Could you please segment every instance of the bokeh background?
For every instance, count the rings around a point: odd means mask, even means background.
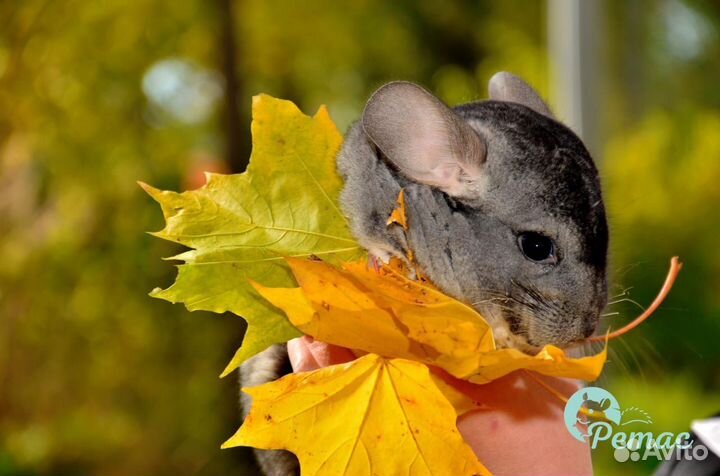
[[[451,105],[485,97],[486,82],[495,70],[510,70],[529,80],[556,106],[565,99],[561,88],[553,88],[554,57],[548,46],[548,4],[523,0],[423,2],[403,1],[157,0],[0,0],[0,475],[193,475],[256,474],[244,449],[218,450],[239,424],[236,380],[216,378],[242,338],[242,319],[187,310],[146,296],[153,287],[171,284],[175,268],[160,259],[179,250],[144,233],[163,227],[159,207],[135,185],[136,179],[176,191],[202,185],[202,170],[241,172],[249,155],[249,108],[252,95],[261,92],[293,100],[308,114],[324,103],[342,129],[357,118],[370,91],[390,79],[408,79],[424,84]],[[612,296],[607,324],[619,327],[651,300],[664,277],[670,255],[680,255],[686,266],[669,300],[645,326],[614,343],[611,360],[600,384],[615,393],[623,405],[638,405],[654,417],[652,431],[684,431],[692,420],[720,410],[720,54],[720,3],[700,0],[610,0],[598,3],[591,19],[597,47],[592,50],[587,134],[602,173],[612,232]],[[616,463],[609,452],[595,452],[597,475],[649,475],[656,462]]]

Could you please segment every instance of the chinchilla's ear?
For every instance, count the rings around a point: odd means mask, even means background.
[[[489,82],[488,86],[490,99],[501,101],[512,102],[523,105],[545,116],[555,119],[552,113],[548,107],[533,88],[520,78],[508,72],[498,72],[493,75]]]
[[[362,119],[363,128],[370,139],[399,170],[403,175],[416,182],[434,186],[455,197],[476,197],[479,193],[479,181],[486,156],[485,142],[474,130],[442,102],[420,86],[407,82],[392,82],[378,89],[369,100],[365,108]]]

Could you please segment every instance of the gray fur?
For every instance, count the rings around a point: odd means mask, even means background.
[[[466,104],[449,110],[456,117],[439,121],[438,101],[418,100],[417,89],[408,88],[405,83],[391,83],[380,90],[394,92],[372,96],[362,120],[352,125],[338,159],[338,169],[345,182],[340,203],[348,216],[353,233],[371,253],[385,259],[391,256],[404,257],[411,248],[421,269],[445,292],[476,307],[493,324],[499,345],[517,347],[530,351],[549,343],[563,346],[581,339],[593,332],[606,302],[606,278],[607,228],[597,172],[584,145],[568,128],[555,121],[538,95],[518,78],[506,73],[494,76],[490,91],[512,101],[488,101]],[[451,142],[458,133],[447,128],[457,123],[470,128],[484,145],[485,155],[474,172],[471,186],[446,188],[429,179],[427,171],[435,165],[464,167],[463,158],[450,148],[422,160],[414,169],[400,146],[417,152],[418,144]],[[529,231],[541,233],[556,241],[559,258],[557,264],[531,262],[521,253],[517,241],[518,234]],[[405,189],[409,227],[405,241],[399,228],[384,225],[401,187]],[[398,127],[397,109],[412,125],[427,120],[436,127]],[[397,137],[396,144],[386,145],[394,133]],[[373,142],[384,129],[380,145]],[[375,103],[379,100],[391,103],[380,106]],[[424,138],[412,135],[422,130]]]
[[[240,367],[240,384],[241,388],[257,386],[275,380],[291,371],[286,344],[275,344],[247,361]],[[254,450],[256,459],[264,475],[269,476],[294,476],[299,474],[299,464],[295,455],[290,452],[282,450]],[[240,398],[243,420],[247,417],[251,407],[252,401],[251,397],[245,393],[241,391]]]
[[[498,347],[514,347],[530,352],[548,343],[564,346],[592,334],[607,300],[606,267],[608,233],[598,174],[590,156],[580,140],[568,128],[555,121],[546,105],[528,84],[508,73],[497,73],[488,85],[492,100],[466,104],[450,109],[419,86],[403,82],[386,85],[370,98],[362,119],[350,127],[336,164],[345,183],[340,202],[356,238],[370,253],[386,261],[393,256],[404,258],[411,249],[422,271],[443,291],[474,306],[492,324]],[[557,263],[537,263],[525,258],[518,245],[518,234],[535,231],[553,239],[558,249]],[[260,375],[257,362],[263,359],[287,358],[286,352],[271,350],[242,366],[247,383],[261,383],[281,376],[280,371]],[[268,475],[289,474],[285,452],[258,452],[261,464]],[[409,230],[385,225],[401,189],[405,190]],[[262,369],[282,367],[263,364]],[[280,470],[273,470],[275,458]]]

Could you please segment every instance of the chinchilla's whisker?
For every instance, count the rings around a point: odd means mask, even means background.
[[[505,292],[497,290],[487,289],[481,289],[480,291],[481,293],[492,297],[503,298],[509,298],[509,296]]]
[[[509,295],[505,292],[490,290],[483,290],[483,293],[490,295],[492,297],[485,299],[481,300],[470,303],[471,306],[476,306],[480,304],[489,303],[498,306],[497,302],[504,302],[509,303],[513,302],[522,306],[528,306],[528,303],[522,301],[514,297]]]
[[[630,293],[630,291],[635,287],[633,286],[632,286],[624,288],[619,294],[614,295],[609,298],[611,300],[631,294]]]
[[[604,325],[608,326],[612,323],[616,321],[616,316],[621,314],[619,313],[616,315],[611,314],[605,315],[601,315],[599,318],[599,323],[601,323]],[[607,331],[607,329],[606,328],[603,332]]]
[[[662,375],[663,371],[662,363],[662,357],[648,339],[642,337],[637,341],[639,345],[635,345],[634,348],[642,357],[644,368],[649,368],[650,372],[657,375]]]
[[[642,350],[647,354],[654,360],[661,360],[664,358],[650,340],[644,337],[640,337],[638,340],[638,344],[642,346]]]
[[[624,337],[621,337],[618,339],[624,348],[624,354],[628,356],[632,360],[633,366],[632,366],[635,371],[638,372],[642,381],[647,381],[647,376],[645,372],[645,368],[642,364],[638,358],[637,353],[637,349],[629,345],[627,341]]]
[[[469,303],[472,305],[475,305],[489,302],[502,301],[511,301],[512,299],[508,297],[502,296],[503,297],[499,296],[495,297],[492,297]]]
[[[602,318],[604,318],[612,316],[618,315],[621,313],[619,312],[610,312],[608,313],[604,313],[599,316]]]
[[[595,341],[597,342],[592,342],[590,343],[593,351],[593,353],[597,353],[603,350],[605,346],[605,343],[603,342]]]
[[[475,305],[490,302],[498,302],[496,301],[503,302],[512,302],[517,300],[513,298],[514,297],[503,295],[496,295],[496,296],[472,302],[471,305]]]
[[[537,310],[544,310],[547,315],[558,315],[562,313],[563,309],[559,306],[557,301],[548,299],[535,287],[531,285],[527,285],[520,283],[514,283],[535,303]]]
[[[514,298],[514,302],[519,304],[533,315],[534,319],[545,321],[551,321],[558,316],[563,315],[563,310],[557,301],[548,299],[534,286],[525,284],[515,280],[510,281],[522,294],[520,298]]]
[[[508,310],[512,310],[512,308],[511,307],[496,303],[490,303],[494,306],[498,308]],[[477,305],[477,304],[473,304],[473,306]],[[483,303],[478,303],[478,304],[482,304]]]
[[[640,304],[636,301],[632,299],[628,298],[622,298],[624,299],[619,299],[614,301],[608,302],[607,306],[618,304],[624,302],[628,302],[638,307],[641,311],[645,311],[645,307]]]
[[[571,347],[566,351],[568,356],[575,357],[583,357],[589,355],[589,352],[592,352],[592,342],[582,342],[578,344]]]
[[[618,351],[618,349],[611,346],[608,350],[608,362],[615,364],[619,370],[621,372],[626,375],[632,374],[632,371],[625,357],[622,352]]]
[[[616,269],[614,274],[618,279],[623,276],[627,274],[631,271],[639,266],[646,264],[648,262],[644,262],[640,261],[642,262],[638,262],[630,264],[618,269]]]
[[[470,304],[474,307],[480,304],[490,303],[499,308],[504,309],[510,311],[513,309],[507,306],[503,306],[502,304],[495,303],[493,299],[487,299],[489,300],[484,300],[472,303]]]
[[[517,314],[515,310],[511,308],[508,308],[496,305],[494,305],[488,309],[489,317],[495,320],[500,321],[506,320],[501,313],[499,316],[498,313],[499,309],[503,309],[510,315],[517,318]],[[526,330],[522,328],[520,328],[513,331],[514,335],[523,337],[527,338],[528,334]]]
[[[605,344],[602,342],[597,342],[585,341],[582,346],[584,351],[584,356],[599,354],[604,348]]]

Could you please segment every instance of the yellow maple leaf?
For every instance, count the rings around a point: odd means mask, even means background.
[[[404,191],[405,190],[401,189],[397,197],[396,206],[389,217],[386,223],[389,226],[395,224],[400,225],[404,230],[408,230],[407,216],[406,211]]]
[[[468,375],[475,369],[478,352],[495,349],[490,327],[472,308],[429,287],[405,278],[386,267],[382,267],[382,274],[367,270],[365,263],[346,264],[342,271],[320,261],[288,259],[288,263],[299,284],[300,288],[267,288],[254,284],[260,294],[285,312],[292,324],[304,333],[321,341],[386,356],[418,360],[444,368],[454,375],[462,377]]]
[[[592,381],[598,377],[606,359],[606,349],[596,355],[580,358],[569,358],[562,349],[551,345],[545,346],[537,355],[531,356],[514,349],[496,349],[490,326],[474,309],[426,284],[408,278],[391,266],[383,266],[379,272],[369,270],[364,263],[350,263],[338,269],[319,261],[287,259],[300,288],[268,288],[253,284],[260,294],[285,312],[290,322],[304,333],[324,342],[390,357],[407,358],[440,367],[454,376],[476,383],[486,383],[519,369],[526,369],[547,375]]]
[[[607,345],[598,354],[579,358],[572,358],[566,355],[562,349],[552,345],[545,345],[535,356],[530,356],[514,348],[500,349],[478,355],[478,366],[476,371],[465,379],[471,382],[480,384],[487,383],[517,370],[525,369],[546,375],[565,378],[572,378],[587,381],[595,381],[601,373],[607,358]]]
[[[300,461],[303,476],[328,475],[398,475],[450,475],[457,476],[490,474],[477,459],[471,449],[463,440],[455,424],[455,410],[436,386],[427,367],[421,363],[400,359],[387,360],[372,353],[352,362],[303,373],[291,374],[277,381],[245,390],[253,399],[252,409],[239,431],[225,443],[222,447],[245,446],[268,449],[285,449],[294,453]]]

